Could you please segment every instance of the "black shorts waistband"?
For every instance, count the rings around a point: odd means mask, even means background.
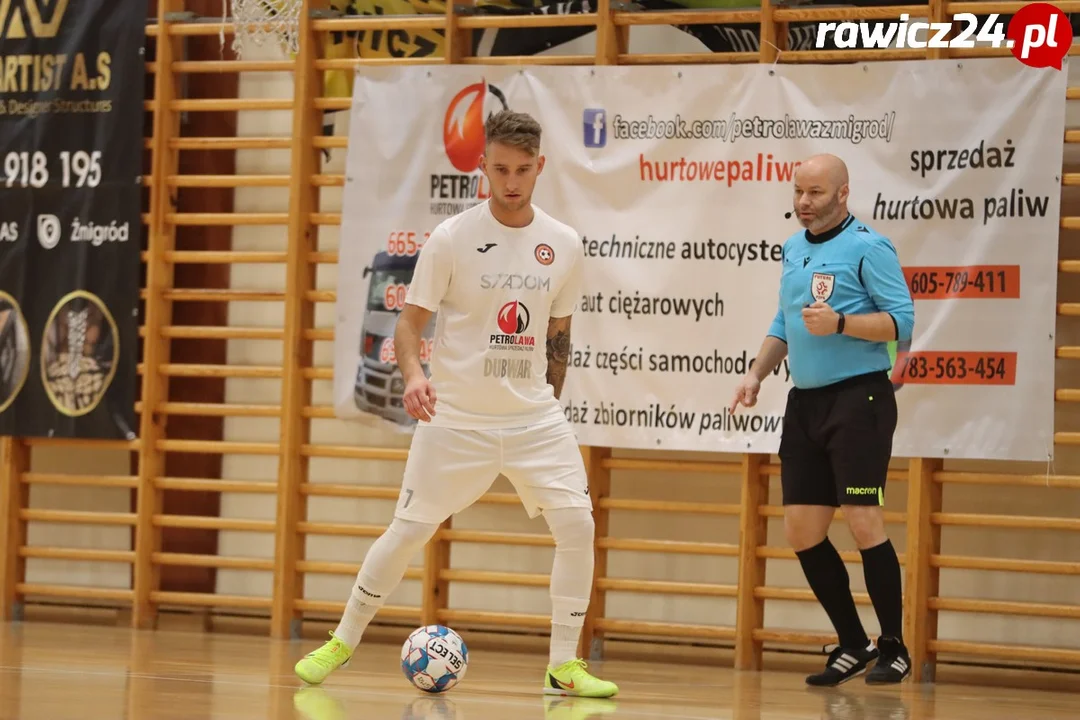
[[[849,377],[837,382],[828,385],[812,388],[793,388],[793,393],[808,395],[833,392],[852,387],[884,383],[891,383],[889,371],[881,370]]]

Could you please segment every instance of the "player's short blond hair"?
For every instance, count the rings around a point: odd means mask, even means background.
[[[527,113],[503,110],[488,117],[485,126],[485,133],[487,144],[497,142],[525,150],[535,156],[539,151],[542,132],[541,126],[532,116]]]

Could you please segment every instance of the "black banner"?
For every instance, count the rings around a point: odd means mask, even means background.
[[[145,0],[0,0],[0,435],[133,438],[137,427],[134,410],[137,376],[143,138]]]

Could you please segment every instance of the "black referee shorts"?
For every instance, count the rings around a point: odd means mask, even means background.
[[[837,507],[844,505],[883,505],[887,472],[892,452],[893,437],[897,422],[897,408],[893,386],[886,371],[853,377],[825,387],[809,389],[792,388],[789,393],[783,424],[779,453],[782,469],[783,505],[819,505]]]

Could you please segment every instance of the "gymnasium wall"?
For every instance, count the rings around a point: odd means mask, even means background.
[[[1053,531],[1008,531],[962,527],[946,529],[942,541],[955,554],[1075,561],[1080,557],[1080,532],[1068,535]],[[1012,574],[954,570],[942,572],[942,594],[1000,600],[1069,604],[1080,595],[1080,577],[1037,576],[1018,584]],[[947,487],[944,511],[1036,515],[1057,507],[1065,517],[1080,517],[1080,490],[1001,487],[989,492],[977,486]],[[1080,649],[1080,633],[1062,633],[1060,620],[1028,618],[1021,624],[1006,616],[944,613],[940,625],[940,638],[989,642],[1057,645]],[[635,471],[614,471],[613,494],[626,498],[739,504],[741,492],[737,479]],[[655,580],[722,583],[737,575],[737,559],[617,551],[608,562],[610,575]],[[705,624],[734,624],[734,598],[644,598],[634,593],[609,593],[608,615],[627,619]],[[646,512],[615,516],[611,535],[702,542],[729,542],[738,535],[738,518],[692,518],[668,513]],[[451,607],[542,614],[550,612],[546,589],[463,585],[452,590]],[[466,545],[454,548],[453,567],[543,574],[550,570],[551,550]],[[316,459],[311,466],[311,481],[399,485],[403,463]],[[309,519],[328,522],[389,523],[394,501],[329,499],[309,505]],[[461,515],[454,528],[512,532],[545,532],[543,520],[530,521],[518,507],[476,506]],[[314,441],[329,444],[408,446],[396,433],[337,420],[316,420],[311,432]],[[642,27],[631,31],[631,53],[691,53],[705,50],[701,42],[671,27]],[[766,604],[766,626],[829,632],[828,619],[816,604],[778,600]],[[371,540],[324,537],[309,546],[309,557],[340,562],[359,562]],[[224,570],[219,573],[219,593],[270,594],[270,573]],[[289,97],[293,91],[290,77],[265,73],[241,76],[241,97]],[[231,340],[229,363],[263,365],[278,361],[280,342]],[[288,173],[288,152],[238,151],[238,173]],[[259,188],[236,193],[238,212],[280,212],[287,207],[287,193]],[[234,249],[284,250],[284,232],[239,226],[234,232]],[[256,480],[274,478],[276,459],[227,457],[224,476]],[[289,113],[242,114],[239,134],[274,135],[288,132]],[[226,440],[273,441],[279,432],[275,422],[244,419],[226,424]],[[272,546],[246,533],[224,533],[221,539],[221,554],[272,557]],[[274,503],[252,503],[250,497],[223,494],[223,516],[273,520]],[[313,599],[344,601],[351,587],[346,577],[309,577],[304,594]],[[233,270],[233,286],[253,289],[283,286],[282,274],[256,265]],[[230,402],[270,402],[273,380],[229,380]],[[233,303],[230,322],[241,326],[281,324],[274,308]],[[795,560],[770,560],[767,578],[769,586],[806,587],[805,580]],[[1061,447],[1053,468],[1012,464],[1017,472],[1068,474],[1080,472],[1075,451]],[[420,605],[420,582],[407,580],[387,602],[396,605]],[[595,46],[595,32],[542,54],[591,54]],[[322,212],[341,211],[341,188],[322,189]],[[856,550],[845,527],[837,522],[830,536],[840,550]],[[330,381],[314,381],[313,404],[332,404]],[[338,226],[320,230],[320,251],[338,249]],[[905,484],[888,495],[887,509],[902,512],[906,507]],[[315,365],[329,366],[333,363],[331,343],[317,343]],[[327,302],[317,307],[316,326],[333,326],[333,306]],[[784,546],[782,519],[769,522],[769,545]],[[335,149],[323,172],[344,172],[345,151]],[[673,453],[661,457],[738,461],[738,456]],[[333,290],[338,280],[336,272],[319,272],[319,289]],[[906,545],[905,527],[894,525],[888,529],[898,550]],[[1062,383],[1080,381],[1074,364],[1063,363]],[[853,591],[866,590],[859,565],[851,568]],[[1058,404],[1059,428],[1077,411],[1070,405]],[[878,627],[872,607],[859,607],[867,628]],[[347,115],[340,113],[336,133],[348,134]],[[779,478],[771,481],[772,502],[780,502]],[[1071,108],[1068,125],[1080,124],[1080,108]],[[262,48],[251,58],[271,59],[275,53]],[[501,479],[494,489],[511,493],[510,485]],[[1059,329],[1066,334],[1075,323],[1064,322]],[[986,463],[995,471],[1003,471],[1003,463]],[[635,453],[641,457],[658,457],[657,453]],[[1061,345],[1074,342],[1062,334]],[[1075,66],[1070,76],[1080,78]],[[857,177],[852,192],[859,193]]]
[[[1060,529],[1003,529],[975,526],[943,527],[941,545],[947,554],[1073,563],[1077,570],[1070,576],[942,569],[940,596],[1075,606],[1080,593],[1080,532]],[[941,511],[951,513],[1080,518],[1080,484],[1052,487],[946,483]],[[937,639],[1080,649],[1079,609],[1072,619],[941,611]],[[611,476],[612,498],[740,505],[742,490],[738,474],[613,469]],[[707,595],[653,594],[608,590],[606,617],[636,621],[735,626],[736,598]],[[610,550],[607,577],[691,583],[735,584],[739,557]],[[684,515],[655,510],[611,513],[610,537],[709,543],[739,543],[739,516]],[[449,608],[544,615],[550,611],[545,585],[498,585],[454,582]],[[30,558],[26,565],[26,584],[131,588],[130,564]],[[452,568],[543,575],[550,570],[551,547],[453,543]],[[45,446],[33,448],[31,473],[130,475],[129,451]],[[311,457],[309,482],[397,488],[403,466],[401,461]],[[133,513],[131,493],[126,489],[33,485],[30,508]],[[28,545],[134,550],[131,527],[61,525],[35,522],[29,525]],[[394,500],[309,496],[306,521],[313,523],[384,525],[391,519]],[[409,439],[371,424],[316,417],[311,420],[311,444],[407,448]],[[470,509],[454,520],[454,529],[519,533],[545,533],[543,520],[529,521],[519,505],[486,503]],[[811,633],[829,632],[827,618],[815,603],[780,596],[765,603],[764,627]],[[1058,445],[1053,464],[945,463],[945,470],[1056,476],[1080,475],[1080,457],[1069,443]],[[630,34],[630,53],[691,53],[705,50],[697,40],[671,27],[635,27]],[[373,539],[340,535],[312,535],[305,544],[307,560],[358,565]],[[280,339],[228,339],[229,366],[280,367],[288,350]],[[216,593],[264,599],[273,596],[273,571],[221,568],[216,575]],[[281,377],[226,378],[226,404],[282,404]],[[225,454],[220,477],[231,480],[276,483],[279,463],[276,455]],[[276,522],[277,495],[223,492],[220,513],[223,518]],[[219,555],[270,560],[276,556],[273,532],[220,531]],[[232,232],[233,251],[286,252],[287,225],[237,225]],[[280,329],[284,324],[284,302],[229,302],[230,327]],[[285,291],[285,264],[240,264],[231,267],[230,289]],[[279,443],[281,421],[273,417],[226,417],[224,442]],[[291,72],[249,72],[240,74],[240,99],[293,98]],[[288,213],[288,187],[239,187],[234,194],[236,213]],[[290,110],[239,111],[236,136],[291,136]],[[288,175],[291,170],[290,150],[237,150],[237,175]],[[343,603],[352,585],[346,574],[307,573],[302,587],[305,600]],[[793,558],[769,558],[765,584],[771,588],[806,588],[801,572]],[[422,607],[422,552],[413,560],[417,572],[388,599],[390,606]],[[615,453],[613,457],[739,463],[741,457],[698,454]],[[1058,362],[1057,387],[1080,387],[1078,363],[1064,358]],[[1080,429],[1075,402],[1057,403],[1057,431]],[[907,482],[892,479],[886,511],[907,512]],[[591,55],[596,51],[594,33],[547,52]],[[321,187],[319,213],[341,212],[341,187]],[[318,252],[336,252],[340,228],[330,223],[319,227]],[[1080,345],[1080,330],[1072,318],[1060,317],[1058,345]],[[319,264],[315,290],[334,291],[338,281],[335,265]],[[1061,274],[1059,297],[1063,303],[1080,299],[1080,285],[1073,274]],[[331,405],[330,379],[313,378],[311,406]],[[314,328],[334,327],[334,302],[316,303]],[[344,172],[345,148],[333,148],[320,172],[330,175]],[[332,365],[332,340],[314,342],[314,367]],[[785,547],[781,518],[768,519],[768,546]],[[1062,231],[1062,260],[1079,259],[1073,230]],[[1066,187],[1062,215],[1080,215],[1076,188]],[[831,535],[840,550],[855,550],[844,525],[837,523]],[[252,48],[244,60],[281,60],[274,48]],[[907,545],[906,527],[895,523],[888,528],[899,552]],[[878,628],[872,609],[863,599],[860,610],[869,631]],[[849,564],[854,591],[865,590],[860,565]],[[1066,173],[1080,165],[1077,149],[1066,145]],[[1080,126],[1080,110],[1070,102],[1067,126]],[[779,504],[779,477],[770,478],[770,502]],[[338,113],[336,135],[347,135],[347,113]],[[906,459],[894,460],[898,475],[909,471]],[[1080,74],[1070,67],[1070,84],[1080,85]],[[509,484],[499,480],[494,491],[511,492]],[[265,609],[237,609],[264,617]],[[853,178],[853,196],[859,193],[858,178]],[[331,619],[333,612],[307,614]]]

